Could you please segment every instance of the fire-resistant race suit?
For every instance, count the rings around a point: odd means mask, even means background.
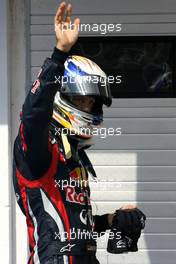
[[[95,172],[84,150],[77,148],[77,143],[69,137],[61,133],[56,135],[53,124],[50,122],[52,117],[54,97],[60,85],[56,80],[55,76],[62,76],[64,72],[64,64],[69,54],[55,48],[51,58],[47,58],[44,63],[36,80],[28,94],[23,105],[20,117],[21,121],[18,134],[15,141],[14,146],[13,180],[16,197],[19,205],[26,218],[28,232],[30,255],[28,263],[33,264],[65,263],[72,264],[87,263],[92,264],[99,263],[95,256],[96,250],[96,240],[93,235],[92,231],[99,233],[109,228],[107,214],[100,216],[92,216],[92,212],[90,200],[90,192],[87,180],[90,174],[96,177]],[[80,179],[85,180],[86,184],[80,185]]]

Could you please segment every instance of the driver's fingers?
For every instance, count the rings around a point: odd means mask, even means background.
[[[146,216],[139,208],[135,208],[135,209],[140,216],[141,218],[141,215],[144,219],[145,220],[146,220]]]
[[[136,206],[136,205],[131,204],[128,204],[123,206],[119,209],[125,210],[138,208]]]
[[[78,31],[79,30],[80,20],[81,19],[77,18],[74,20],[74,25],[73,29],[74,31]]]
[[[66,15],[65,22],[70,23],[72,14],[72,6],[70,3],[67,7],[66,11]]]
[[[63,17],[66,6],[66,2],[62,2],[59,6],[55,16],[55,24],[59,24],[60,23],[63,21]]]
[[[133,231],[135,232],[139,232],[141,230],[141,226],[140,217],[138,213],[137,214],[136,210],[132,210],[134,211],[131,211],[133,222]]]

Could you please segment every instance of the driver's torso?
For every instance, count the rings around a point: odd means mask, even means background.
[[[22,210],[26,216],[30,249],[30,258],[29,263],[42,263],[50,257],[54,255],[70,255],[70,261],[73,255],[95,254],[96,248],[96,241],[92,239],[93,223],[92,210],[90,202],[90,190],[88,184],[88,172],[86,168],[88,164],[86,165],[87,160],[83,150],[77,153],[72,151],[72,155],[67,155],[62,141],[59,145],[52,137],[49,141],[52,158],[51,164],[48,170],[43,176],[36,180],[29,180],[30,171],[21,154],[18,147],[20,143],[17,137],[14,149],[15,150],[14,169],[13,178],[14,176],[14,185],[18,202]],[[20,164],[19,168],[17,164]]]

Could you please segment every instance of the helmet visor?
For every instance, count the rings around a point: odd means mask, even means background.
[[[101,97],[102,100],[105,105],[110,106],[112,102],[111,95],[110,87],[107,78],[93,75],[95,76],[90,75],[86,76],[81,76],[77,75],[79,76],[69,77],[64,77],[62,83],[61,93],[66,95],[69,96],[76,96],[81,95],[92,96],[96,96]]]

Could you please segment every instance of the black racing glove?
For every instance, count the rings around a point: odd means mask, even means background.
[[[112,225],[108,242],[107,251],[111,253],[121,253],[131,251],[133,252],[138,251],[137,243],[139,238],[141,234],[141,230],[144,229],[145,225],[146,217],[144,213],[139,210],[140,209],[134,208],[136,209],[124,209],[126,210],[121,209],[117,210],[113,219]]]

